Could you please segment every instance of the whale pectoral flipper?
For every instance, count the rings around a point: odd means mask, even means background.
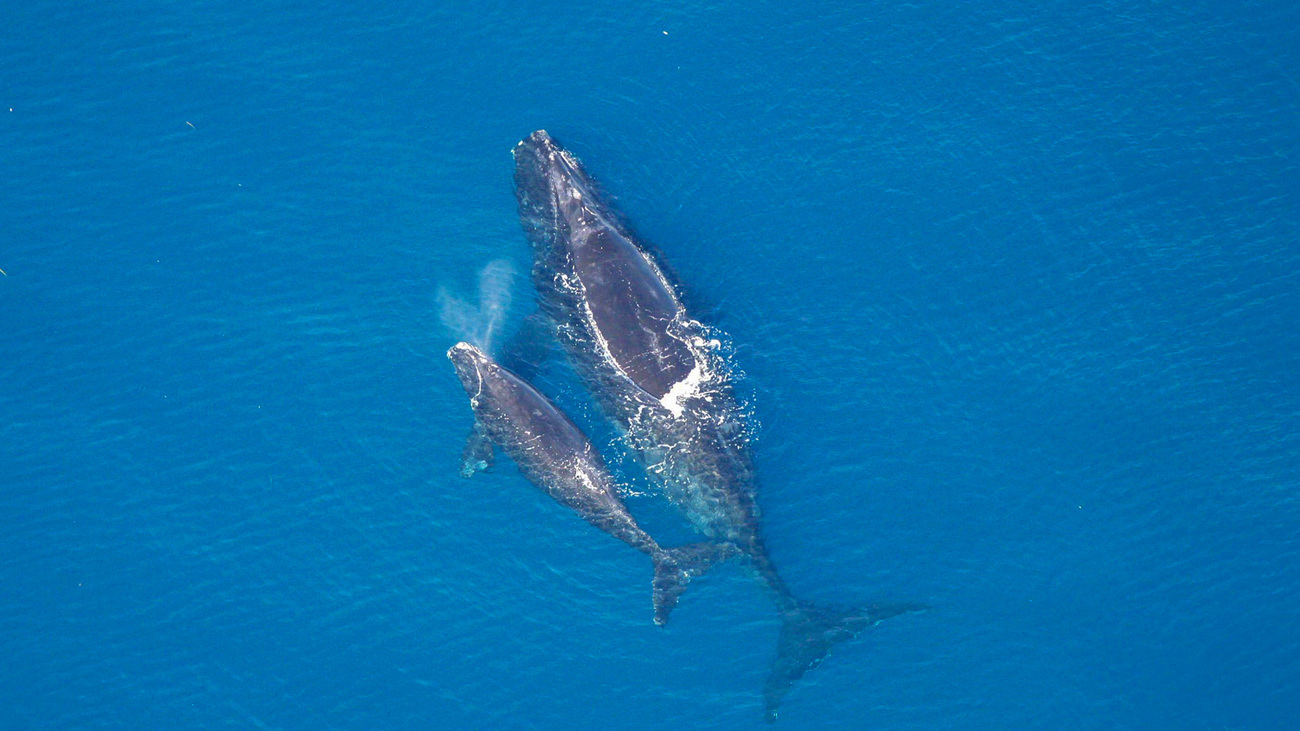
[[[462,455],[462,466],[459,474],[468,479],[478,472],[491,469],[495,460],[493,443],[482,424],[476,419],[466,442]]]
[[[780,702],[793,684],[807,672],[820,664],[828,654],[833,644],[856,636],[861,632],[888,618],[906,613],[929,610],[927,605],[911,603],[871,606],[852,610],[839,610],[797,600],[783,612],[778,648],[778,654],[764,689],[767,722],[775,722]]]
[[[719,544],[705,542],[663,550],[652,555],[655,571],[652,587],[655,615],[654,620],[657,625],[664,626],[678,599],[691,580],[706,573],[714,564],[738,555],[740,551],[730,544]]]

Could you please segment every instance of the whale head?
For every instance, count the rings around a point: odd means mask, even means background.
[[[521,219],[526,229],[534,227],[550,231],[582,228],[608,218],[610,213],[602,202],[596,184],[588,175],[577,158],[556,143],[545,130],[537,130],[514,147],[516,193],[520,208]],[[576,241],[565,241],[565,245],[573,245]],[[549,241],[556,245],[560,241]]]
[[[483,393],[488,384],[491,374],[492,361],[478,348],[470,343],[460,342],[450,348],[447,352],[447,357],[451,362],[466,392],[471,398],[472,402],[477,400]]]

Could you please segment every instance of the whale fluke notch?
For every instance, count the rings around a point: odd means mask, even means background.
[[[770,724],[776,721],[780,703],[793,684],[809,671],[817,667],[829,653],[834,644],[855,637],[863,631],[886,619],[906,613],[926,611],[929,606],[915,603],[880,604],[849,610],[837,609],[803,601],[797,601],[783,612],[777,657],[764,688],[766,719]]]
[[[692,579],[703,575],[715,564],[740,554],[738,550],[732,545],[703,542],[664,550],[652,555],[654,566],[653,592],[654,620],[657,625],[664,626],[678,599]]]

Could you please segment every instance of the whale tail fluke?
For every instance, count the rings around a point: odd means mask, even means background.
[[[888,618],[902,614],[927,610],[929,606],[913,603],[891,604],[876,604],[850,610],[842,610],[796,600],[787,609],[783,610],[777,657],[764,689],[766,719],[770,723],[775,721],[780,703],[793,684],[810,670],[818,666],[825,658],[834,644],[855,637],[861,632]]]
[[[733,545],[704,542],[663,550],[652,554],[655,572],[653,582],[654,622],[661,627],[665,625],[672,610],[676,606],[678,599],[691,580],[706,573],[714,564],[738,555],[738,550]]]

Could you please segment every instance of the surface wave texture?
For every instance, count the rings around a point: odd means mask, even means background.
[[[456,475],[471,411],[442,353],[459,337],[440,320],[440,290],[471,308],[485,266],[523,274],[530,265],[512,194],[510,147],[540,127],[574,151],[681,282],[692,313],[726,333],[756,422],[760,505],[773,558],[797,595],[824,602],[923,601],[935,608],[845,642],[785,698],[778,729],[1284,729],[1300,716],[1300,203],[1300,13],[1293,2],[1079,7],[1079,3],[892,5],[670,2],[612,8],[555,3],[72,3],[10,4],[0,47],[0,619],[0,728],[741,729],[761,727],[763,685],[779,623],[759,586],[734,562],[696,581],[664,630],[650,623],[644,558],[567,513],[503,462],[470,482]],[[570,372],[551,367],[538,383],[590,433],[630,485],[629,508],[668,546],[690,541],[690,529],[650,491]],[[492,332],[516,329],[533,306],[527,276],[499,280],[511,296]]]

